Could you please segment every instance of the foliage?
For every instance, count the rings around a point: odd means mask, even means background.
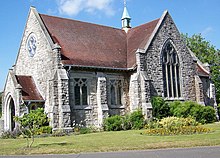
[[[210,66],[211,74],[211,78],[215,85],[216,89],[216,95],[217,103],[220,103],[220,64],[220,50],[217,50],[210,42],[205,40],[205,38],[203,38],[201,34],[193,35],[190,38],[187,33],[186,35],[182,35],[182,36],[186,42],[188,47],[189,47],[199,59],[200,61],[204,63],[208,63]]]
[[[141,110],[138,110],[124,116],[115,115],[107,118],[104,121],[104,130],[109,131],[118,131],[123,130],[138,129],[142,129],[144,127],[144,123],[145,123],[144,117]]]
[[[196,126],[200,124],[197,121],[191,117],[184,118],[174,117],[166,117],[168,118],[163,118],[163,119],[159,121],[159,125],[160,124],[162,128],[166,128],[171,129],[176,127],[191,126]]]
[[[144,117],[141,110],[138,110],[133,112],[126,118],[128,118],[128,122],[130,122],[132,130],[133,129],[142,129],[144,125]]]
[[[220,115],[220,105],[219,103],[217,107],[218,115],[219,117]]]
[[[13,131],[6,131],[1,134],[1,138],[4,139],[15,139],[22,134],[21,133],[19,130],[15,130]]]
[[[202,106],[200,113],[200,116],[197,116],[200,118],[200,122],[203,123],[212,123],[216,121],[216,112],[214,108],[210,106]]]
[[[36,130],[36,134],[38,135],[47,134],[51,134],[52,132],[52,127],[48,126],[44,126],[40,127],[40,128]]]
[[[118,115],[114,115],[114,116],[109,117],[105,119],[103,125],[104,123],[104,130],[109,131],[118,131],[123,130],[122,126],[123,120],[122,122],[123,118],[123,117]]]
[[[184,135],[197,134],[208,133],[212,130],[211,129],[202,127],[200,126],[185,126],[183,127],[173,128],[171,129],[165,128],[149,129],[144,132],[144,134],[151,135],[167,136],[170,135]]]
[[[152,102],[153,110],[153,116],[158,119],[161,119],[169,116],[184,117],[182,118],[192,117],[196,119],[196,121],[197,121],[201,123],[211,123],[216,121],[216,116],[214,108],[209,106],[203,106],[195,102],[189,101],[182,102],[178,101],[171,102],[167,102],[161,97],[154,97],[151,102]],[[151,127],[153,124],[154,123],[151,123]]]
[[[43,108],[39,108],[35,110],[31,110],[30,113],[26,114],[21,117],[15,117],[15,121],[19,123],[20,125],[19,127],[22,134],[27,140],[27,147],[29,147],[30,148],[34,142],[34,135],[39,133],[40,130],[44,131],[43,130],[43,126],[46,126],[48,125],[48,120],[46,114],[44,114],[44,110]],[[50,128],[46,127],[45,127],[46,131],[50,130]],[[32,140],[29,144],[29,138],[33,139]]]
[[[190,117],[190,116],[195,118],[196,120],[197,121],[201,123],[211,123],[216,121],[216,117],[214,108],[209,106],[203,106],[194,102],[190,101],[185,101],[187,102],[181,102],[171,103],[170,105],[172,110],[173,116],[180,117],[185,117],[183,118]]]
[[[168,103],[161,97],[153,97],[151,100],[152,105],[153,109],[152,113],[153,117],[155,117],[159,119],[170,116],[170,108]]]
[[[196,120],[191,117],[186,118],[172,117],[169,117],[165,118],[161,119],[163,120],[157,121],[157,127],[151,128],[148,127],[148,128],[144,133],[148,135],[171,135],[188,134],[201,133],[205,133],[210,132],[210,130],[209,128],[205,128],[197,125],[199,125],[199,124]]]

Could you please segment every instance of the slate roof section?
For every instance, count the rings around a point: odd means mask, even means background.
[[[25,101],[44,101],[43,97],[41,95],[37,89],[37,88],[32,77],[30,76],[16,76],[16,77],[18,84],[20,84],[22,88],[22,99]]]
[[[55,44],[57,42],[61,47],[62,64],[66,65],[85,66],[111,68],[125,69],[134,67],[136,64],[136,58],[135,53],[138,48],[142,48],[146,44],[155,28],[159,19],[153,21],[137,27],[131,28],[127,34],[121,29],[114,28],[100,25],[83,22],[74,20],[57,17],[49,16],[50,15],[39,14],[43,22]]]

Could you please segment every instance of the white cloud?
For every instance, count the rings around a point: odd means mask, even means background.
[[[204,37],[205,36],[209,34],[215,30],[211,27],[208,27],[204,29],[201,33]]]
[[[115,15],[114,14],[115,12],[112,7],[112,4],[114,0],[57,0],[57,2],[59,9],[60,14],[64,14],[70,16],[74,16],[84,11],[90,13],[95,13],[96,11],[100,11],[109,16]]]

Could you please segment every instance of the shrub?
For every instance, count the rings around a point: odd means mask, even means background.
[[[205,106],[201,108],[200,112],[200,116],[197,116],[201,119],[199,121],[202,123],[212,123],[216,121],[216,114],[214,108],[209,106]]]
[[[46,134],[51,134],[52,132],[52,127],[48,126],[43,126],[39,128],[36,132],[37,135]]]
[[[124,116],[122,120],[122,126],[123,130],[128,130],[132,129],[132,125],[130,119],[130,114],[128,114]]]
[[[150,120],[147,120],[145,125],[144,128],[147,129],[152,129],[159,128],[162,126],[159,124],[159,120],[158,119],[154,119],[154,118]]]
[[[145,122],[144,117],[141,110],[138,110],[124,116],[121,116],[117,115],[109,117],[104,120],[104,125],[103,123],[104,129],[104,130],[109,131],[129,130],[132,129],[140,129],[144,127]]]
[[[215,121],[216,119],[215,111],[213,107],[207,106],[203,106],[194,102],[190,101],[185,101],[187,102],[177,103],[170,104],[171,106],[173,116],[179,117],[183,117],[185,118],[190,117],[190,116],[195,118],[196,120],[197,121],[201,123],[211,123]]]
[[[168,118],[165,118],[159,121],[159,125],[160,124],[162,128],[167,128],[169,129],[182,127],[187,126],[196,126],[198,125],[198,121],[197,123],[196,120],[190,117],[186,118],[170,117],[166,117]]]
[[[15,139],[21,135],[21,132],[19,130],[15,129],[14,131],[6,131],[2,133],[1,138],[4,139]]]
[[[155,117],[159,119],[170,116],[170,108],[168,103],[161,97],[153,97],[151,100],[152,105],[153,109],[152,113],[153,117]]]
[[[218,115],[220,118],[220,105],[219,103],[217,107]]]
[[[138,111],[135,111],[129,115],[131,116],[127,118],[129,119],[128,122],[130,122],[130,124],[132,129],[139,129],[143,128],[144,124],[144,115],[143,115],[141,110],[136,110]]]
[[[123,129],[122,126],[123,120],[122,122],[123,118],[124,117],[117,115],[109,117],[104,120],[104,130],[109,131],[119,131]]]
[[[169,103],[170,109],[170,116],[174,116],[175,110],[179,105],[180,107],[181,102],[179,101],[174,101]]]
[[[144,132],[144,134],[151,135],[165,136],[172,135],[184,135],[197,134],[208,133],[212,131],[208,128],[206,128],[199,126],[184,126],[186,127],[175,128],[171,130],[166,128],[149,129]]]
[[[186,118],[170,117],[168,117],[161,120],[156,122],[156,123],[154,122],[155,125],[158,125],[153,128],[148,128],[145,132],[145,134],[150,135],[171,135],[188,134],[201,133],[205,133],[210,132],[210,129],[198,126],[199,124],[196,120],[190,117]]]

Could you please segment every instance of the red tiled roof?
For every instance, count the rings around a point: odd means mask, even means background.
[[[42,97],[37,89],[33,79],[31,76],[16,76],[16,78],[19,84],[21,85],[22,89],[22,99],[26,101],[34,100],[39,101],[43,101],[43,97]]]
[[[131,29],[132,30],[129,30],[127,37],[128,44],[127,45],[127,61],[128,59],[127,66],[128,68],[132,67],[136,62],[136,58],[135,53],[138,48],[140,49],[144,49],[145,46],[149,39],[157,24],[159,20],[160,19],[156,19],[156,20],[150,22],[139,26]]]
[[[50,35],[56,44],[56,41],[61,47],[62,63],[68,65],[91,66],[103,67],[116,68],[130,68],[136,64],[136,60],[135,53],[138,48],[144,47],[153,31],[156,26],[158,19],[143,25],[133,28],[126,34],[124,30],[84,22],[56,17],[40,14],[41,17]]]

